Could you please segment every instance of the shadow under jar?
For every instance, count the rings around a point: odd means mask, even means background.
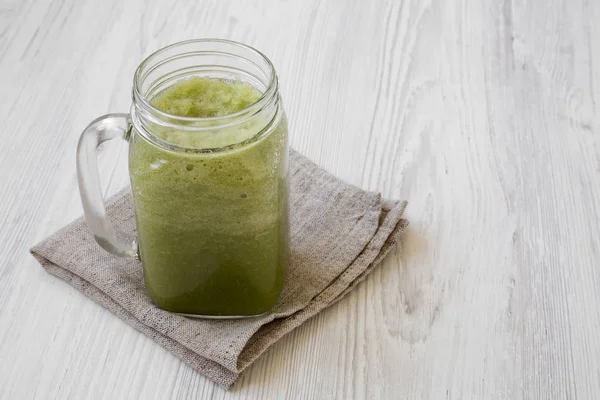
[[[81,195],[88,224],[98,242],[104,249],[121,256],[139,258],[142,263],[146,288],[151,300],[159,307],[168,311],[196,317],[239,317],[259,315],[270,310],[278,299],[283,286],[289,251],[288,192],[288,140],[287,123],[280,99],[276,74],[271,62],[259,52],[242,44],[221,40],[194,40],[171,45],[149,56],[138,68],[134,76],[133,102],[130,114],[114,114],[99,118],[83,131],[78,150],[78,172]],[[138,239],[126,239],[108,223],[101,194],[94,152],[101,142],[118,137],[125,138],[129,143],[129,170]]]

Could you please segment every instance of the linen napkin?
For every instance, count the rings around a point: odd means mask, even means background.
[[[326,172],[295,151],[290,152],[290,206],[291,258],[285,286],[279,301],[271,312],[255,318],[222,320],[192,319],[170,313],[155,307],[145,292],[141,262],[117,257],[101,249],[94,240],[83,218],[78,219],[32,248],[31,252],[48,272],[64,280],[138,330],[150,336],[200,373],[228,389],[248,366],[283,336],[348,293],[376,266],[395,244],[408,222],[401,218],[407,202],[383,201],[379,193],[367,192],[345,183]],[[109,218],[119,230],[134,234],[135,224],[129,188],[125,189],[106,202]]]

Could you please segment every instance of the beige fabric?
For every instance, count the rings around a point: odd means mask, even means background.
[[[101,249],[95,242],[84,221],[80,218],[32,248],[32,253],[48,272],[66,281],[140,331],[150,336],[199,372],[227,389],[233,384],[243,370],[280,338],[346,294],[374,268],[395,244],[399,235],[408,223],[400,218],[407,203],[382,201],[380,194],[364,191],[340,181],[292,150],[290,165],[291,260],[285,287],[281,297],[272,312],[256,318],[235,320],[201,320],[188,318],[166,312],[153,305],[145,292],[141,267],[138,261],[116,257]],[[118,229],[130,233],[136,232],[129,190],[124,190],[108,201],[108,214]]]

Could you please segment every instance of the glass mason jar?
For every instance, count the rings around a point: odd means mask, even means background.
[[[171,45],[155,52],[142,62],[135,73],[133,85],[133,103],[129,114],[111,114],[96,119],[83,132],[78,145],[77,164],[79,187],[87,223],[99,245],[114,255],[141,259],[147,293],[156,306],[171,312],[198,317],[242,317],[262,314],[271,309],[281,294],[289,252],[288,195],[288,136],[287,123],[279,93],[276,72],[267,57],[249,46],[226,40],[192,40]],[[160,110],[152,105],[151,100],[174,83],[192,77],[205,77],[250,84],[261,92],[260,99],[241,110],[227,115],[203,118],[177,116]],[[129,170],[138,238],[130,238],[114,229],[107,219],[97,169],[96,150],[101,143],[116,138],[122,138],[129,142]]]

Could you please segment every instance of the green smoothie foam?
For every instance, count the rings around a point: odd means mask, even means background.
[[[256,315],[266,312],[274,305],[281,291],[288,254],[288,226],[286,172],[287,154],[287,130],[284,116],[264,133],[253,139],[265,125],[265,121],[257,117],[238,125],[201,132],[160,128],[151,133],[170,144],[189,149],[219,148],[245,142],[240,145],[207,153],[166,149],[154,145],[137,133],[131,139],[129,163],[140,250],[146,287],[151,299],[161,308],[178,313],[208,315]],[[179,116],[200,118],[224,116],[240,111],[258,100],[262,94],[249,84],[206,78],[192,78],[178,81],[152,98],[151,104],[162,111]]]

